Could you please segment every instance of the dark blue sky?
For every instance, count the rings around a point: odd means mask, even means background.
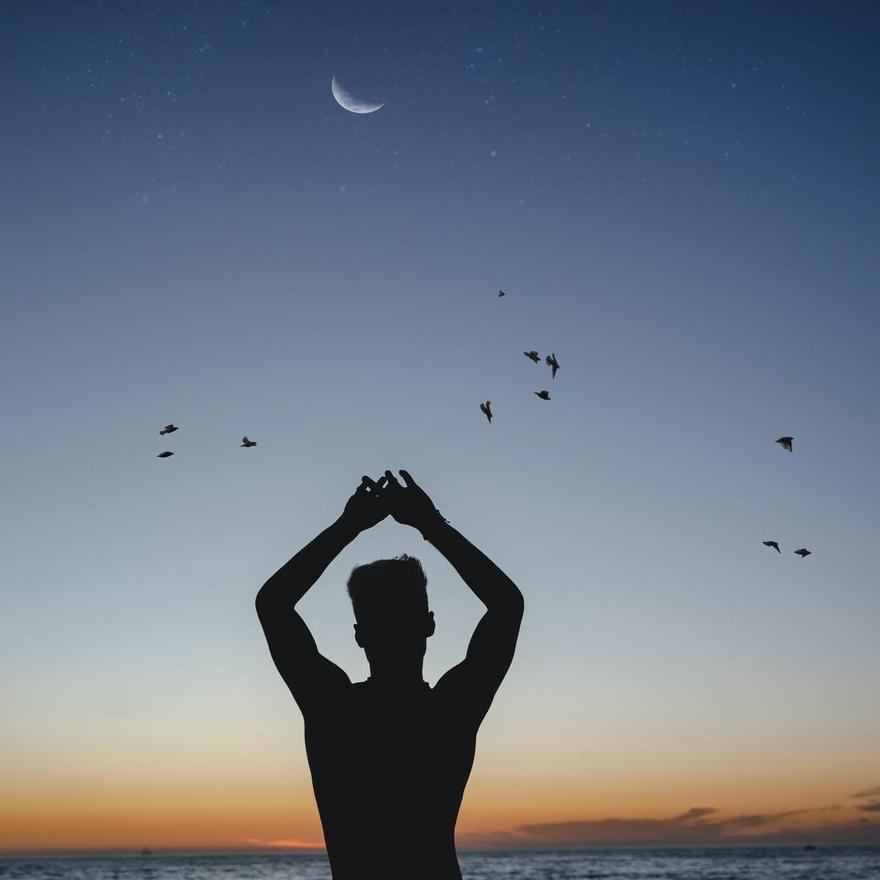
[[[1,745],[19,749],[22,787],[75,761],[68,740],[37,741],[31,729],[70,725],[89,738],[107,700],[147,707],[156,730],[191,704],[183,680],[215,695],[189,721],[208,730],[237,698],[255,701],[241,717],[258,715],[279,699],[250,606],[260,582],[336,515],[361,474],[408,467],[452,520],[520,581],[530,609],[510,690],[541,719],[569,769],[546,783],[580,789],[613,765],[627,706],[647,705],[652,768],[686,760],[692,742],[659,735],[680,725],[705,732],[733,777],[755,757],[724,738],[768,738],[779,795],[792,805],[875,784],[880,709],[864,695],[879,688],[876,585],[878,329],[876,7],[863,3],[390,4],[180,3],[20,3],[6,8],[0,43],[3,434],[1,529],[10,542],[0,574],[10,594],[0,665],[13,670],[7,701],[18,721]],[[459,659],[478,610],[435,553],[386,523],[343,556],[306,602],[321,645],[356,676],[363,672],[341,583],[353,562],[407,550],[424,556],[439,620],[429,677]],[[358,96],[386,103],[368,117],[346,113],[329,94],[332,75]],[[702,787],[727,783],[697,769],[678,806],[724,800]],[[516,766],[535,767],[535,731],[507,745]],[[555,381],[521,351],[556,352],[562,367]],[[502,701],[485,735],[490,752],[515,707]],[[823,790],[801,790],[810,757],[823,763]],[[622,805],[639,793],[609,778],[605,789]],[[181,424],[163,462],[159,426]],[[578,745],[588,724],[598,746],[587,756]],[[792,456],[772,443],[782,433],[797,437]],[[496,414],[490,427],[477,409],[488,398]],[[781,558],[760,545],[766,537],[782,542]],[[237,448],[244,432],[260,443],[254,451]],[[815,554],[801,562],[790,551],[806,544]],[[737,788],[742,808],[764,806]],[[96,776],[119,772],[94,757]],[[583,669],[616,671],[585,682]]]

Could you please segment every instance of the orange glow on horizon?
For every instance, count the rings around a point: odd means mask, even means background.
[[[146,845],[154,851],[313,851],[323,849],[323,836],[306,761],[298,742],[257,749],[221,739],[199,752],[192,747],[175,756],[170,748],[153,753],[132,748],[139,762],[126,764],[121,746],[111,761],[90,743],[65,751],[71,739],[57,745],[55,761],[41,765],[24,760],[12,764],[0,809],[0,852],[140,851]],[[785,815],[786,828],[870,819],[850,796],[879,778],[843,752],[828,751],[824,763],[813,762],[807,775],[802,759],[779,762],[779,750],[740,750],[735,760],[722,761],[717,750],[704,754],[646,747],[635,753],[616,742],[592,740],[589,753],[534,743],[524,747],[504,734],[504,724],[489,727],[478,745],[477,761],[460,810],[456,836],[462,849],[511,844],[534,845],[534,838],[519,831],[524,826],[583,823],[600,829],[608,819],[623,823],[668,823],[695,807],[712,808],[713,819],[760,814]]]
[[[0,806],[0,853],[113,851],[132,853],[148,845],[154,852],[280,850],[319,853],[324,847],[321,826],[313,803],[296,806],[268,796],[264,802],[252,793],[247,802],[231,795],[221,800],[194,796],[183,799],[146,798],[139,801],[95,800],[78,805],[68,802],[31,802],[24,810],[20,804]],[[629,809],[571,808],[550,813],[522,807],[522,803],[496,809],[476,810],[473,805],[462,813],[456,833],[460,850],[497,846],[509,842],[536,845],[535,838],[519,830],[524,826],[587,823],[600,827],[611,818],[614,823],[653,823],[666,827],[697,804],[678,803],[662,810],[649,810],[630,803]],[[828,828],[857,821],[859,815],[851,805],[828,807],[792,808],[778,812],[786,817],[781,825],[770,823],[766,828]],[[711,821],[723,821],[727,817],[759,811],[711,810]]]

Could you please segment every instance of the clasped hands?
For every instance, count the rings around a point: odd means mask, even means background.
[[[444,520],[432,501],[406,470],[399,471],[403,481],[402,485],[389,469],[376,481],[363,475],[361,483],[348,501],[342,515],[342,520],[359,533],[371,528],[390,515],[399,523],[411,526],[423,533],[433,525]]]

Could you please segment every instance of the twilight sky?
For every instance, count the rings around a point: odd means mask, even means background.
[[[458,828],[462,845],[778,839],[880,840],[880,663],[878,565],[878,196],[877,11],[864,3],[314,3],[154,2],[15,3],[6,8],[0,35],[0,354],[3,371],[0,672],[0,849],[294,846],[320,842],[297,709],[271,665],[252,605],[260,584],[336,516],[362,474],[409,468],[453,524],[497,561],[524,590],[527,608],[518,654],[483,728]],[[425,663],[429,682],[461,658],[481,607],[445,562],[414,533],[389,522],[362,537],[335,562],[302,605],[322,649],[357,679],[366,676],[343,583],[353,564],[406,551],[423,558],[438,626]],[[344,112],[329,93],[333,75],[357,96],[386,103],[370,117]],[[521,351],[555,351],[562,366],[555,381]],[[796,437],[793,455],[772,442],[783,433]],[[488,397],[496,416],[488,426],[477,405]],[[171,420],[182,428],[168,439],[156,432]]]

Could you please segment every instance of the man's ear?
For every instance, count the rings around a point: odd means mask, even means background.
[[[434,614],[431,610],[426,614],[428,614],[428,618],[426,630],[426,637],[429,637],[434,634],[435,630],[435,625]]]
[[[361,640],[357,622],[353,625],[355,637],[355,640],[358,646],[362,648],[364,647]]]

